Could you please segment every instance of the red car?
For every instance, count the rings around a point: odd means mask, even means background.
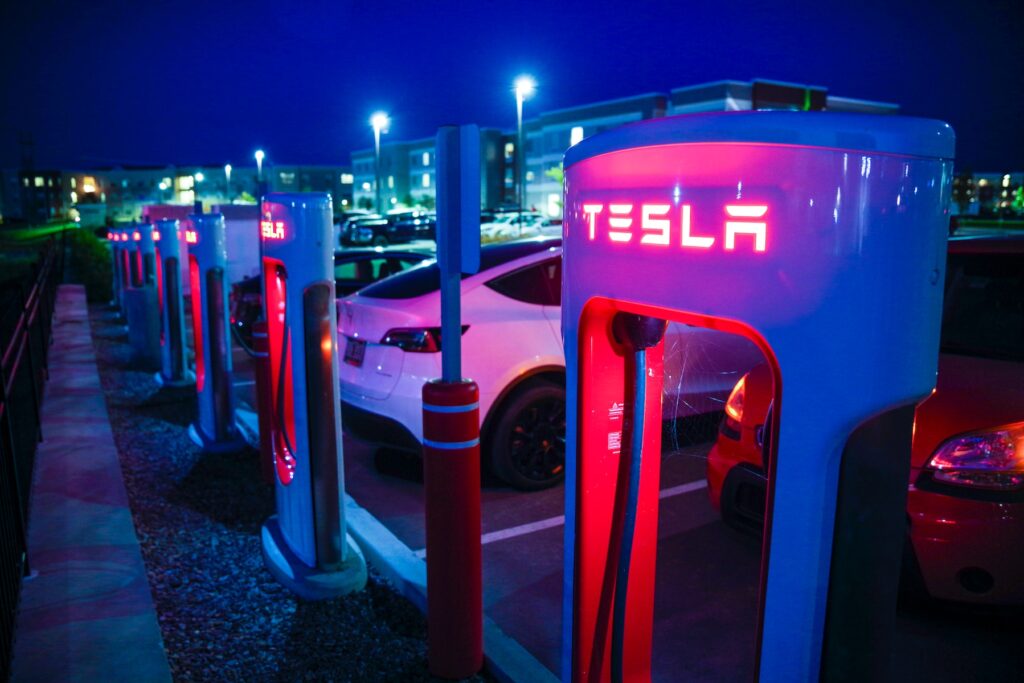
[[[1024,238],[1018,237],[950,239],[936,392],[916,407],[907,511],[909,541],[905,569],[933,599],[1004,605],[1024,605]],[[764,363],[740,379],[729,397],[717,442],[708,456],[707,475],[711,501],[728,524],[760,533],[765,503],[762,451],[764,429],[772,395],[772,374]]]

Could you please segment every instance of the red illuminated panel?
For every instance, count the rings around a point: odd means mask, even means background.
[[[624,244],[632,241],[635,228],[639,228],[640,244],[655,247],[670,247],[675,243],[683,249],[711,249],[718,241],[712,229],[723,235],[723,248],[727,251],[736,250],[737,236],[751,236],[749,242],[753,252],[766,252],[768,225],[766,218],[769,207],[764,204],[728,204],[723,208],[728,219],[717,225],[705,225],[706,231],[698,232],[694,226],[694,210],[691,204],[681,204],[675,212],[671,203],[608,203],[583,203],[582,209],[587,222],[588,238],[595,241],[602,231],[612,243]],[[680,237],[675,241],[676,233]]]
[[[189,255],[189,267],[190,289],[195,358],[195,368],[197,391],[202,392],[205,384],[205,367],[203,341],[201,273],[198,263],[194,255]]]
[[[155,254],[156,278],[157,287],[158,305],[161,316],[161,344],[163,344],[163,308],[164,304],[163,297],[163,291],[164,287],[163,278],[162,263],[159,249],[155,249]]]
[[[261,232],[261,237],[265,240],[282,240],[286,238],[284,221],[276,221],[264,220],[260,222]]]
[[[265,310],[267,334],[272,419],[274,423],[272,447],[276,472],[282,484],[287,485],[294,479],[296,463],[292,450],[295,444],[295,420],[293,394],[292,355],[290,332],[286,325],[286,303],[287,283],[283,274],[285,270],[280,260],[264,257],[264,289],[266,293]]]
[[[185,239],[186,243],[191,244],[198,244],[198,235],[195,230],[185,229]]]

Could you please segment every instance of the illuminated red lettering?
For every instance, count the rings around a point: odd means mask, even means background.
[[[273,222],[269,220],[263,220],[261,223],[261,236],[265,239],[282,240],[285,236],[285,230],[283,221]]]
[[[653,218],[652,216],[666,216],[672,206],[666,204],[641,205],[641,229],[644,233],[640,239],[641,244],[651,244],[667,246],[669,242],[670,223],[668,219]]]
[[[583,204],[583,213],[589,217],[589,237],[591,240],[595,239],[595,235],[596,227],[595,229],[596,215],[603,210],[603,205],[599,204]]]
[[[609,238],[614,242],[624,243],[630,241],[632,237],[631,227],[633,220],[629,215],[633,209],[633,204],[610,204],[609,207],[610,214],[614,214],[608,218],[609,230]]]
[[[716,238],[709,236],[696,236],[691,234],[691,206],[684,204],[681,209],[681,243],[683,248],[692,247],[706,249],[712,247]]]
[[[769,210],[767,205],[730,204],[723,207],[729,219],[724,222],[724,250],[735,251],[737,235],[753,235],[753,252],[765,252],[767,240],[767,222],[763,220]],[[670,244],[672,231],[671,218],[671,204],[640,204],[640,244],[666,246]],[[633,212],[635,205],[628,203],[614,203],[608,205],[607,231],[608,237],[613,243],[627,243],[632,240],[634,219]],[[683,203],[680,207],[679,230],[681,248],[710,249],[717,241],[716,236],[696,234],[693,227],[692,206]],[[605,204],[582,204],[583,213],[587,221],[589,240],[595,240],[597,236],[597,216],[603,212]],[[269,222],[265,220],[264,237],[268,236]],[[274,238],[283,238],[283,234]]]
[[[766,241],[767,223],[763,221],[725,221],[725,250],[735,250],[735,235],[740,234],[749,234],[754,236],[755,240],[754,250],[763,253],[766,249]],[[765,205],[728,205],[724,208],[728,216],[735,218],[763,218],[769,208]]]

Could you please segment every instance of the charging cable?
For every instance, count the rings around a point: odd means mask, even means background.
[[[647,373],[646,350],[658,344],[664,335],[667,323],[663,320],[641,315],[618,313],[613,321],[613,332],[617,340],[631,347],[634,353],[634,395],[629,457],[629,471],[615,586],[612,627],[611,676],[613,683],[621,683],[624,679],[624,661],[625,625],[630,565],[635,531],[642,464],[646,403],[646,379]]]

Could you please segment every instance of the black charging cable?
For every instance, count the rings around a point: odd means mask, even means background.
[[[624,651],[626,610],[631,557],[635,532],[642,465],[642,454],[644,438],[644,419],[646,408],[646,385],[647,373],[646,350],[658,344],[663,337],[667,326],[666,321],[647,316],[620,313],[613,319],[613,334],[618,342],[628,345],[634,351],[634,395],[629,457],[629,472],[615,587],[612,626],[611,675],[612,683],[621,683],[624,679]]]

